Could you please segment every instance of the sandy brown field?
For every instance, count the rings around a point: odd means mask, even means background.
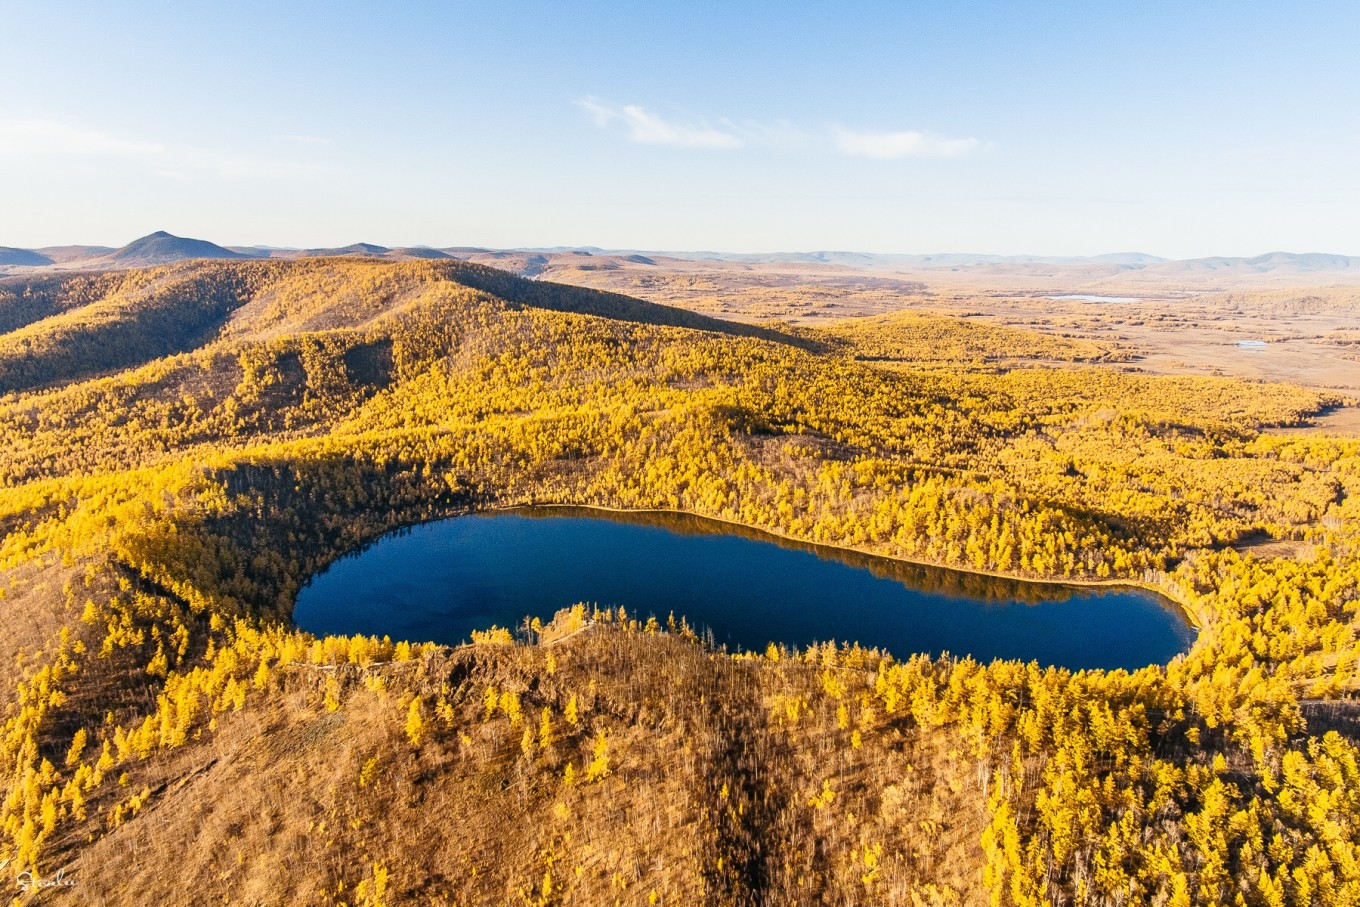
[[[856,317],[906,311],[943,314],[1115,345],[1130,354],[1132,361],[1110,364],[1160,374],[1202,374],[1294,383],[1360,397],[1360,285],[1309,286],[1304,278],[1186,273],[1183,277],[1093,272],[1091,268],[1032,267],[937,269],[900,273],[824,265],[704,261],[658,258],[637,261],[624,257],[550,253],[533,261],[497,260],[486,263],[509,269],[530,268],[542,279],[619,292],[720,317],[743,321],[781,320],[812,326]],[[1360,434],[1360,410],[1347,406],[1319,420],[1318,427],[1347,434]],[[1098,295],[1102,299],[1060,298]]]

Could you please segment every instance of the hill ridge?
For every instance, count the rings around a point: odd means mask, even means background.
[[[1171,270],[1187,267],[1251,266],[1256,267],[1305,266],[1313,268],[1360,269],[1360,256],[1315,251],[1295,252],[1273,250],[1251,255],[1213,255],[1173,258],[1135,251],[1075,255],[1011,254],[969,252],[881,253],[828,249],[801,251],[740,252],[710,250],[612,249],[595,246],[530,246],[495,248],[471,245],[410,245],[388,246],[362,241],[343,246],[294,247],[271,245],[244,245],[222,246],[208,240],[187,238],[158,229],[117,249],[95,246],[0,247],[0,254],[31,253],[56,263],[78,254],[105,258],[111,263],[125,262],[140,256],[160,255],[177,257],[151,262],[160,263],[188,258],[324,257],[359,254],[437,257],[434,253],[456,257],[471,255],[575,255],[630,259],[658,257],[694,261],[839,265],[852,268],[962,268],[995,265],[1042,265],[1049,266],[1116,265],[1134,269]]]

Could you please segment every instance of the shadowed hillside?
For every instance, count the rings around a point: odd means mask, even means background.
[[[0,266],[7,265],[29,267],[40,267],[53,264],[53,259],[36,251],[6,247],[0,247]]]
[[[92,294],[79,284],[71,294],[64,283],[54,287],[46,280],[49,299],[97,297],[83,304],[74,305],[0,336],[0,392],[33,388],[139,364],[158,357],[190,349],[209,341],[231,311],[243,303],[249,290],[246,275],[211,269],[181,269],[128,275],[119,281],[96,281]],[[59,303],[38,301],[36,305],[25,305],[31,285],[16,282],[9,287],[15,299],[8,307],[37,314],[54,309]]]
[[[0,364],[0,392],[37,387],[132,366],[209,343],[231,320],[231,334],[258,334],[285,329],[355,326],[388,313],[397,298],[414,299],[441,287],[482,290],[513,304],[650,324],[678,326],[806,344],[808,339],[748,325],[735,324],[627,297],[554,284],[527,281],[490,268],[453,261],[395,268],[374,262],[350,271],[322,262],[268,262],[229,264],[194,263],[109,276],[8,278],[0,285]]]
[[[69,275],[53,276],[44,275],[40,277],[18,278],[0,278],[0,335],[4,335],[23,327],[69,310],[88,305],[104,297],[121,283],[122,277],[111,275],[73,277]]]

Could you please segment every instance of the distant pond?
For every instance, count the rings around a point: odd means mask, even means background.
[[[1087,294],[1065,294],[1045,297],[1054,300],[1076,300],[1092,302],[1134,303],[1143,301],[1143,297],[1115,296]]]
[[[680,615],[727,647],[761,651],[772,641],[798,646],[834,639],[883,648],[901,659],[915,653],[970,655],[978,660],[1016,659],[1072,668],[1135,668],[1166,662],[1192,645],[1194,632],[1173,604],[1145,590],[1030,583],[917,565],[842,550],[791,542],[756,531],[680,513],[617,513],[571,508],[531,508],[456,517],[397,531],[337,561],[312,579],[298,596],[293,619],[299,627],[316,634],[362,634],[454,645],[469,640],[471,631],[497,625],[515,628],[527,617],[549,618],[559,609],[583,602],[603,607],[625,606],[633,617]]]

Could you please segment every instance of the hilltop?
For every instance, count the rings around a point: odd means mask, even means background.
[[[41,267],[53,264],[53,259],[41,253],[36,251],[6,247],[0,247],[0,266],[9,265],[25,267]]]
[[[133,241],[107,256],[106,260],[110,265],[122,267],[142,267],[195,259],[238,259],[246,257],[207,241],[174,236],[164,231],[158,231]]]
[[[1318,432],[1313,422],[1342,396],[1285,384],[1132,372],[1122,346],[938,314],[894,313],[829,325],[749,324],[456,261],[358,257],[201,261],[79,275],[42,272],[0,279],[0,657],[1,860],[75,885],[43,892],[43,903],[482,904],[1049,904],[1353,903],[1359,896],[1360,443]],[[711,648],[678,616],[580,606],[518,631],[488,628],[462,648],[357,636],[316,638],[291,625],[293,602],[308,577],[346,553],[404,525],[530,502],[694,512],[807,542],[1021,578],[1140,583],[1177,601],[1201,630],[1189,654],[1130,674],[884,652],[850,642],[736,655]]]
[[[34,250],[14,249],[0,249],[0,266],[22,269],[100,270],[116,270],[144,267],[195,259],[215,259],[236,260],[254,256],[224,248],[208,241],[174,236],[162,230],[134,240],[119,248],[77,245],[48,247]]]

